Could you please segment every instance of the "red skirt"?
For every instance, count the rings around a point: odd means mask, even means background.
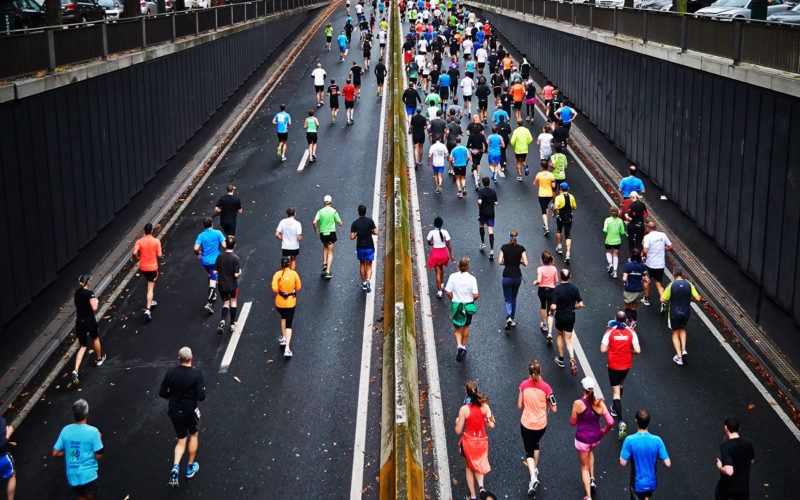
[[[428,263],[428,269],[432,269],[436,266],[443,266],[447,267],[449,262],[449,255],[448,251],[446,247],[440,248],[434,248],[431,252],[429,256]]]
[[[475,472],[481,474],[488,474],[491,470],[488,458],[488,437],[477,437],[471,436],[464,434],[459,442],[463,451],[463,455],[467,466]]]

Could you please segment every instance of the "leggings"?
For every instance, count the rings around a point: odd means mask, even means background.
[[[507,278],[502,278],[502,283],[505,305],[506,315],[514,319],[516,310],[517,296],[522,280],[522,278]]]

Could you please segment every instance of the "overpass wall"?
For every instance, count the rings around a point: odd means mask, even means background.
[[[568,99],[690,217],[764,292],[794,318],[800,323],[800,208],[800,97],[771,90],[601,42],[562,32],[554,22],[552,28],[477,8],[519,51],[526,54],[533,65],[567,95]]]
[[[253,27],[182,50],[22,98],[8,100],[0,104],[0,194],[4,203],[0,218],[0,262],[6,263],[3,292],[0,296],[0,325],[5,324],[56,278],[57,272],[86,246],[200,128],[293,31],[306,22],[312,11],[303,9],[259,21]]]

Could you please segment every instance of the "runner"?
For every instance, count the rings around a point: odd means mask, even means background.
[[[649,279],[646,266],[642,262],[640,250],[635,247],[631,252],[630,258],[623,268],[623,274],[624,290],[623,295],[625,312],[628,325],[635,330],[637,326],[637,306],[639,301],[644,298],[644,290],[648,283]]]
[[[494,258],[494,229],[495,207],[498,203],[497,193],[490,187],[490,181],[489,177],[483,177],[482,182],[483,188],[478,191],[478,198],[477,202],[479,211],[478,219],[479,223],[479,232],[481,240],[480,249],[482,252],[485,248],[485,232],[484,225],[488,228],[490,249],[489,258],[491,262]]]
[[[213,221],[210,216],[203,219],[204,230],[198,236],[194,244],[194,253],[199,258],[209,277],[209,288],[207,300],[204,310],[210,315],[214,313],[213,304],[217,296],[217,292],[216,288],[218,277],[217,273],[214,268],[218,256],[220,252],[220,245],[224,244],[225,238],[221,231],[213,229]]]
[[[342,89],[342,94],[344,97],[344,102],[346,111],[347,125],[351,125],[354,121],[354,111],[355,99],[357,91],[355,86],[352,84],[349,78],[346,81],[346,85]]]
[[[547,117],[549,125],[554,125],[559,121],[568,133],[569,131],[569,127],[565,127],[557,111],[561,107],[563,100],[558,89],[553,89],[549,109],[549,113]]]
[[[316,155],[317,143],[318,138],[317,133],[319,125],[319,121],[314,116],[315,111],[311,108],[308,112],[308,117],[304,120],[304,124],[303,126],[306,131],[306,134],[308,146],[307,153],[308,151],[308,162],[315,162],[317,159]]]
[[[578,375],[578,367],[574,357],[574,350],[572,342],[575,320],[575,311],[585,306],[577,287],[569,282],[571,275],[569,269],[561,269],[560,278],[561,283],[556,286],[553,292],[553,301],[550,307],[550,316],[554,316],[554,326],[557,332],[557,343],[558,355],[554,360],[557,366],[564,368],[564,342],[570,357],[570,371],[573,376]]]
[[[411,118],[409,126],[409,131],[412,136],[412,141],[414,154],[415,168],[419,168],[422,164],[424,141],[425,143],[425,133],[428,127],[428,122],[424,116],[422,116],[422,106],[416,106],[416,113]],[[441,184],[441,178],[439,184]]]
[[[557,413],[556,401],[552,389],[541,377],[542,367],[537,358],[528,364],[529,377],[520,383],[517,405],[522,412],[520,420],[520,429],[525,451],[525,460],[530,476],[528,487],[528,496],[533,496],[540,483],[538,477],[538,467],[540,452],[540,441],[547,430],[547,417],[548,407],[552,412]]]
[[[473,93],[475,89],[475,83],[473,79],[469,76],[465,76],[461,81],[459,85],[461,89],[464,103],[466,110],[467,114],[471,114],[472,110],[471,102]],[[454,100],[456,94],[454,91]]]
[[[281,328],[281,335],[278,340],[281,347],[284,347],[284,359],[292,358],[293,354],[290,348],[296,303],[296,294],[301,288],[301,282],[299,276],[294,270],[290,269],[290,261],[288,257],[281,257],[281,270],[276,272],[273,276],[271,284],[272,291],[276,294],[275,301],[276,308],[281,318],[280,324]]]
[[[469,135],[466,147],[467,147],[470,153],[472,163],[471,170],[477,188],[480,173],[480,165],[484,153],[488,147],[488,140],[485,136],[483,126],[480,122],[478,115],[473,115],[473,121],[467,128]],[[499,163],[499,147],[498,145],[497,157]],[[502,140],[498,135],[497,139]]]
[[[494,96],[495,100],[495,106],[498,110],[500,107],[500,97],[502,92],[503,84],[503,78],[502,74],[498,71],[494,71],[491,76],[491,80],[492,92]]]
[[[240,264],[240,258],[233,252],[236,244],[235,237],[228,236],[225,243],[225,252],[220,253],[215,262],[215,269],[218,274],[218,289],[220,297],[223,302],[221,313],[221,320],[218,326],[217,333],[223,334],[226,323],[225,318],[230,312],[230,333],[233,333],[236,327],[237,304],[238,290],[238,279],[242,271]]]
[[[450,87],[452,80],[448,73],[443,73],[439,75],[437,84],[439,96],[441,97],[441,102],[442,108],[446,113],[448,105],[448,101],[450,98]]]
[[[326,38],[326,47],[328,51],[331,51],[331,45],[332,41],[333,29],[331,23],[327,23],[325,28],[324,29],[325,34]]]
[[[428,162],[428,166],[432,167],[436,195],[442,193],[442,179],[445,167],[448,157],[448,153],[447,148],[437,136],[436,140],[429,149]],[[415,117],[421,115],[417,114]],[[415,148],[416,146],[416,139],[415,141]]]
[[[552,168],[552,171],[556,185],[566,182],[566,176],[565,171],[568,166],[567,156],[561,151],[563,151],[562,147],[554,142],[554,147],[555,153],[549,157],[549,167]]]
[[[381,58],[385,57],[386,53],[386,48],[388,37],[386,30],[385,31],[382,27],[377,34],[377,38],[379,43],[380,51],[380,56]]]
[[[367,71],[357,64],[357,61],[353,61],[353,65],[351,66],[349,74],[350,78],[349,79],[352,83],[356,90],[356,97],[359,98],[361,97],[361,76]],[[365,63],[365,67],[367,66]]]
[[[645,235],[645,219],[648,215],[646,208],[637,192],[631,191],[629,199],[630,202],[625,213],[625,220],[628,221],[627,227],[627,231],[629,247],[629,251],[636,249],[641,252],[643,249],[643,239]]]
[[[454,327],[454,333],[457,344],[456,362],[461,362],[466,357],[467,351],[466,345],[473,316],[476,312],[475,300],[479,297],[477,282],[474,276],[469,273],[470,261],[469,257],[462,257],[458,263],[458,271],[449,276],[445,289],[446,294],[451,300],[451,316]]]
[[[327,92],[329,96],[331,112],[331,125],[335,124],[339,109],[339,98],[340,90],[338,86],[335,82],[335,79],[330,79],[331,84],[328,88]]]
[[[95,366],[99,367],[105,362],[106,356],[102,351],[99,336],[99,328],[95,316],[99,303],[93,291],[88,288],[92,278],[91,274],[84,274],[79,277],[79,287],[74,294],[74,303],[76,315],[75,333],[79,343],[79,348],[75,356],[74,369],[71,374],[73,387],[80,384],[79,375],[80,366],[87,350],[89,337],[93,338],[93,347],[96,355]]]
[[[581,467],[581,475],[586,494],[584,500],[590,500],[596,487],[594,475],[594,460],[593,449],[598,446],[601,440],[613,426],[613,420],[602,399],[595,399],[594,391],[596,387],[596,381],[590,377],[586,377],[581,381],[583,389],[583,397],[573,402],[570,424],[576,427],[575,447],[578,451]],[[606,425],[602,430],[599,426],[601,417],[605,417]]]
[[[435,269],[437,289],[437,298],[441,299],[443,295],[443,266],[447,266],[450,261],[455,262],[449,233],[442,228],[443,224],[443,219],[437,216],[434,221],[434,229],[429,232],[426,239],[429,245],[433,247],[428,260],[428,269]]]
[[[372,263],[375,256],[375,247],[373,239],[373,235],[378,235],[378,230],[372,218],[366,216],[367,209],[365,205],[359,205],[357,210],[360,217],[351,223],[350,236],[351,241],[356,239],[356,249],[357,257],[359,261],[362,284],[362,289],[367,293],[371,292]]]
[[[516,118],[518,123],[521,123],[522,121],[521,111],[523,102],[527,94],[527,91],[521,80],[517,79],[511,87],[509,92],[513,100],[513,105],[515,112]]]
[[[373,71],[376,77],[377,93],[378,98],[382,97],[383,90],[385,78],[387,74],[387,69],[384,63],[384,58],[380,57],[378,62],[375,66]]]
[[[104,447],[99,430],[95,427],[87,424],[89,405],[85,399],[79,399],[73,403],[72,408],[74,423],[66,426],[62,429],[51,452],[52,457],[64,456],[67,480],[73,491],[79,499],[94,500],[99,487],[98,474],[98,459],[103,457]]]
[[[517,126],[512,135],[510,140],[511,144],[514,148],[516,159],[516,163],[518,174],[517,180],[521,182],[523,169],[526,176],[529,175],[529,169],[527,165],[527,157],[529,149],[529,145],[532,143],[533,139],[527,127],[525,127],[522,118],[517,118]]]
[[[158,277],[158,259],[163,256],[161,241],[152,235],[153,227],[152,223],[147,223],[144,228],[144,236],[138,239],[135,243],[133,251],[133,255],[139,262],[139,269],[143,277],[147,280],[146,307],[144,313],[145,318],[148,322],[152,320],[151,309],[156,307],[158,304],[154,299],[154,289],[155,283]],[[222,202],[222,197],[218,203]]]
[[[500,172],[500,163],[502,150],[505,144],[502,137],[498,133],[498,126],[493,126],[491,135],[485,139],[488,153],[488,160],[491,178],[496,179]],[[473,159],[473,172],[477,188],[479,173],[479,165],[476,165]]]
[[[8,440],[14,432],[14,428],[6,423],[6,421],[0,414],[0,478],[7,481],[6,491],[8,500],[14,500],[16,488],[16,474],[15,463],[13,457],[8,449],[9,444]]]
[[[536,87],[533,79],[528,79],[525,85],[526,120],[530,123],[533,123],[535,118],[536,92]]]
[[[339,47],[340,55],[340,62],[344,62],[347,55],[348,50],[347,48],[349,43],[349,39],[344,30],[343,29],[337,39]]]
[[[461,139],[459,136],[456,140],[456,145],[450,154],[449,159],[454,171],[456,185],[458,192],[458,198],[466,197],[466,189],[465,184],[466,168],[468,160],[468,152],[467,148],[461,145]]]
[[[321,107],[323,105],[324,97],[324,87],[327,74],[322,67],[321,63],[318,63],[315,68],[310,75],[314,82],[315,91],[317,107]]]
[[[559,281],[558,276],[558,270],[554,264],[554,260],[551,254],[546,250],[541,253],[541,265],[537,267],[537,278],[532,285],[537,287],[537,295],[540,301],[540,312],[542,320],[539,325],[540,330],[547,335],[547,344],[551,346],[553,337],[552,332],[553,325],[549,312],[553,304],[553,293],[555,288]]]
[[[467,484],[470,494],[470,500],[477,500],[475,488],[475,481],[478,486],[478,494],[481,499],[486,498],[486,492],[484,486],[484,477],[491,469],[488,459],[488,437],[486,433],[487,426],[492,430],[495,426],[495,421],[488,403],[488,398],[479,392],[477,384],[473,379],[465,385],[466,403],[460,408],[455,425],[455,430],[457,435],[463,434],[459,442],[459,449],[464,458]]]
[[[554,188],[555,181],[552,173],[548,169],[548,165],[546,161],[540,164],[541,171],[536,176],[533,183],[534,188],[538,185],[538,197],[541,213],[543,234],[546,238],[549,234],[549,226],[547,212],[550,203],[553,199]]]
[[[562,152],[566,153],[568,145],[569,132],[560,120],[556,120],[552,125],[554,128],[552,132],[553,138],[553,147],[557,152],[560,145]]]
[[[542,129],[542,133],[539,134],[536,142],[539,147],[539,156],[540,160],[547,160],[548,162],[553,153],[552,150],[553,137],[550,132],[551,130],[549,126],[545,125]]]
[[[349,47],[350,43],[351,43],[352,33],[355,28],[352,23],[352,19],[348,15],[344,28],[344,34],[345,32],[347,46]]]
[[[498,260],[498,264],[504,267],[502,275],[502,284],[506,316],[505,330],[509,330],[516,325],[515,319],[516,315],[517,295],[522,282],[522,275],[520,266],[528,266],[528,261],[525,247],[517,243],[518,232],[515,229],[509,232],[509,242],[505,244],[501,247]]]
[[[173,464],[169,479],[169,485],[173,487],[179,486],[180,463],[188,445],[188,460],[186,472],[187,479],[193,478],[199,469],[199,464],[195,459],[199,443],[198,439],[201,413],[197,404],[206,399],[206,391],[203,373],[192,367],[193,354],[190,348],[185,346],[180,349],[178,353],[179,365],[168,370],[161,384],[159,392],[160,397],[169,400],[168,413],[176,433],[177,441],[174,449]]]
[[[715,500],[749,499],[749,485],[750,467],[755,461],[754,447],[750,441],[740,435],[740,424],[738,418],[734,416],[728,416],[724,422],[726,439],[720,446],[720,455],[717,459],[717,467],[720,473],[720,477],[715,490]]]
[[[688,354],[686,350],[686,327],[691,314],[691,301],[701,302],[702,298],[698,293],[693,285],[686,280],[684,271],[680,268],[674,268],[673,273],[674,281],[668,285],[662,294],[660,300],[663,304],[669,301],[668,325],[672,333],[672,340],[676,355],[672,358],[675,363],[682,366],[685,362]]]
[[[645,194],[645,187],[641,180],[636,177],[637,173],[637,167],[632,164],[629,168],[628,175],[620,181],[619,190],[622,194],[624,198],[628,198],[631,192],[637,192],[640,196]]]
[[[639,409],[636,413],[637,433],[625,439],[620,455],[620,464],[623,468],[633,456],[630,488],[632,500],[649,500],[653,495],[656,485],[656,465],[659,458],[666,467],[671,467],[671,462],[661,437],[650,434],[647,430],[651,418],[647,410]]]
[[[612,390],[612,407],[610,411],[611,416],[619,418],[618,436],[620,440],[624,440],[627,435],[627,429],[622,411],[621,399],[624,381],[632,365],[632,354],[640,354],[641,350],[638,337],[635,331],[626,324],[626,315],[624,311],[617,311],[615,320],[610,322],[602,338],[600,348],[600,353],[608,353],[608,359],[607,364],[609,380]]]
[[[542,98],[544,103],[546,116],[548,119],[552,116],[554,116],[554,111],[555,111],[551,105],[553,97],[553,92],[555,89],[551,82],[548,80],[542,90]]]
[[[498,134],[503,138],[503,145],[501,151],[501,160],[500,165],[502,173],[505,173],[507,168],[507,149],[510,143],[510,137],[512,133],[511,125],[508,122],[507,114],[500,115],[497,125]]]
[[[288,127],[291,126],[291,117],[286,111],[286,104],[280,104],[280,113],[277,113],[273,119],[272,123],[277,126],[277,135],[279,143],[277,150],[277,154],[281,157],[281,161],[286,161],[286,153],[288,137]]]
[[[302,226],[300,222],[295,219],[296,213],[294,207],[289,207],[286,211],[287,217],[281,220],[278,225],[275,232],[275,237],[281,241],[282,256],[289,257],[292,271],[296,269],[296,258],[299,254],[299,242],[303,239],[302,230]]]
[[[673,249],[672,243],[666,234],[657,230],[655,223],[651,221],[646,224],[646,234],[642,241],[643,247],[643,256],[645,257],[648,274],[650,281],[655,283],[659,298],[663,293],[663,287],[664,271],[666,267],[666,252]],[[649,283],[645,283],[644,296],[642,300],[643,305],[649,306]],[[660,310],[663,315],[666,311],[666,304],[662,302]]]
[[[612,206],[609,210],[610,216],[605,219],[603,226],[603,232],[605,236],[604,244],[606,253],[607,267],[607,273],[611,279],[618,279],[617,270],[619,258],[619,249],[621,245],[621,238],[625,233],[625,229],[623,221],[619,217],[619,210],[616,206]]]
[[[487,84],[485,78],[481,76],[479,79],[477,88],[475,90],[475,94],[477,98],[479,112],[481,121],[485,124],[487,124],[488,99],[491,94],[491,88]]]
[[[327,279],[333,278],[331,271],[335,244],[337,240],[336,233],[336,226],[342,226],[343,224],[337,211],[331,206],[332,198],[330,195],[325,195],[323,199],[324,206],[318,210],[312,223],[315,231],[319,236],[323,246],[323,255],[322,276]]]
[[[556,253],[562,255],[562,241],[564,241],[566,248],[566,252],[564,260],[564,264],[568,265],[571,259],[570,256],[572,240],[571,239],[571,229],[574,212],[577,208],[576,200],[572,194],[568,192],[569,188],[568,183],[562,181],[559,186],[561,193],[555,198],[554,205],[554,214],[556,218],[557,228],[556,238],[557,242]]]
[[[242,213],[242,205],[240,199],[234,195],[235,189],[235,185],[228,185],[226,188],[226,194],[219,198],[215,207],[215,213],[219,214],[220,218],[220,225],[225,235],[235,236],[237,219],[237,215]]]

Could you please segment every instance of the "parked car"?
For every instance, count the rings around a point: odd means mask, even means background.
[[[635,8],[643,9],[647,10],[664,11],[668,11],[672,9],[672,0],[643,0],[634,5]]]
[[[150,16],[158,14],[157,0],[139,0],[140,6],[140,11],[141,15],[148,15]],[[165,0],[165,12],[169,12],[172,11],[172,4],[170,0]]]
[[[695,14],[699,16],[710,17],[714,19],[724,20],[741,19],[750,19],[751,15],[751,0],[718,0],[708,7],[698,10]],[[788,6],[781,0],[768,0],[767,12],[767,16],[788,10]]]
[[[768,15],[767,20],[772,21],[776,21],[785,23],[800,24],[800,3],[790,10],[788,10],[774,14]]]
[[[118,19],[122,16],[123,8],[123,4],[121,0],[98,0],[98,2],[105,10],[105,18],[110,20],[114,20]]]
[[[0,16],[3,16],[0,20],[0,26],[3,32],[18,29],[25,29],[43,26],[45,23],[45,14],[41,6],[32,0],[14,0],[7,4],[0,6]]]
[[[623,8],[626,0],[596,0],[596,6],[604,8]]]
[[[708,7],[712,5],[714,0],[687,0],[687,13],[695,13],[701,9]]]
[[[204,9],[211,6],[211,0],[184,0],[186,9],[196,8],[200,8]]]
[[[105,18],[105,9],[94,0],[61,0],[62,14],[62,23],[73,23],[93,21],[99,21]]]

